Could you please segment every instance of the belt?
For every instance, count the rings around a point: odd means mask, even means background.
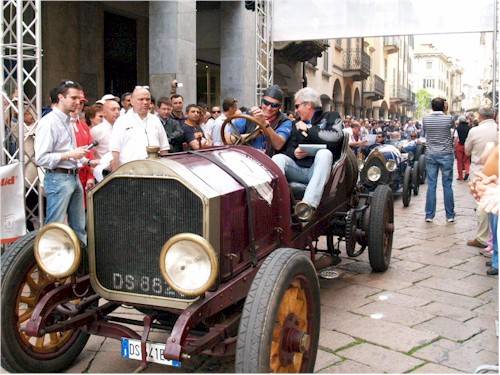
[[[55,168],[53,169],[48,169],[47,172],[52,173],[61,173],[71,175],[77,175],[79,171],[78,169],[73,169],[59,168]]]

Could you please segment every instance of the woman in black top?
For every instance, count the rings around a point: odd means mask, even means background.
[[[469,156],[465,155],[464,146],[470,128],[466,119],[463,115],[458,118],[458,125],[456,129],[457,135],[458,137],[455,143],[455,155],[457,160],[457,164],[458,176],[457,180],[467,180],[469,176],[470,160]]]

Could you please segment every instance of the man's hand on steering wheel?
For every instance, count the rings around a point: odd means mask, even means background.
[[[257,123],[258,126],[263,130],[268,124],[268,123],[261,108],[254,106],[249,111],[252,116],[258,120]]]

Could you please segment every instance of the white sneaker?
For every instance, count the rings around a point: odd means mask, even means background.
[[[425,221],[429,223],[432,223],[433,221],[433,219],[431,218],[426,218]]]
[[[455,218],[448,218],[447,221],[449,223],[454,223],[455,222]]]

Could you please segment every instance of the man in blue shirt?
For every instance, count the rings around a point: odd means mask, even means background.
[[[283,97],[283,92],[278,85],[273,85],[266,90],[262,98],[260,107],[251,107],[250,114],[260,120],[262,124],[261,129],[262,134],[258,136],[251,142],[251,146],[266,152],[267,155],[271,157],[275,154],[281,152],[285,144],[289,138],[292,131],[292,121],[286,115],[281,112]],[[257,125],[245,120],[236,120],[234,124],[240,134],[251,133]]]

